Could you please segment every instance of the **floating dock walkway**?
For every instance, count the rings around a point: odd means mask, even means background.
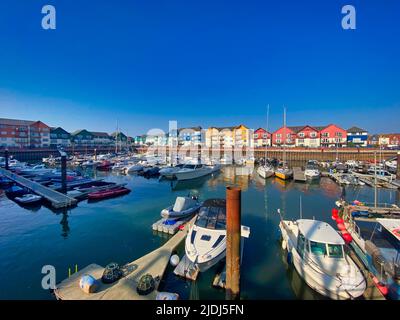
[[[69,196],[49,188],[44,186],[41,184],[28,179],[21,176],[10,171],[0,168],[0,173],[6,177],[14,181],[20,185],[43,197],[48,200],[55,209],[71,207],[76,205],[77,200]]]
[[[123,269],[129,270],[128,274],[112,284],[105,284],[101,282],[101,278],[105,268],[96,264],[91,264],[60,283],[54,291],[56,298],[62,300],[155,300],[157,295],[160,282],[167,267],[172,253],[175,249],[185,238],[191,225],[195,222],[193,218],[189,223],[186,224],[184,229],[180,231],[167,241],[164,245],[142,257],[124,266]],[[146,274],[150,274],[156,281],[155,290],[147,295],[139,295],[136,289],[140,278]],[[79,281],[84,274],[89,274],[99,281],[99,286],[95,292],[88,294],[81,290],[79,286]]]
[[[293,173],[294,181],[302,182],[306,182],[305,172],[299,167],[293,167]]]

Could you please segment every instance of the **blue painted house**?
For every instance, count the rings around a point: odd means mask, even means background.
[[[356,127],[352,127],[347,130],[347,142],[353,144],[357,146],[366,147],[368,144],[368,131],[365,130],[361,128]]]

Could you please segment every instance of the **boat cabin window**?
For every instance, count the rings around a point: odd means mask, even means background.
[[[202,207],[200,210],[198,217],[195,223],[198,227],[200,227],[210,229],[221,230],[225,229],[226,223],[226,209],[223,207]]]
[[[312,241],[310,241],[310,252],[313,254],[318,256],[323,255],[327,255],[326,245],[325,243],[321,243]]]
[[[342,245],[338,245],[328,244],[328,249],[329,257],[334,258],[343,258],[343,249]]]
[[[192,164],[191,164],[184,165],[184,168],[191,169],[195,169],[196,167],[197,166]]]

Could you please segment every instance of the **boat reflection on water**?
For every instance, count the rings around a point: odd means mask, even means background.
[[[192,189],[196,189],[200,188],[205,185],[206,181],[209,186],[212,186],[213,182],[214,181],[218,180],[219,172],[216,172],[212,174],[207,176],[200,177],[195,179],[187,180],[171,180],[171,186],[172,190],[176,191],[183,190]],[[219,184],[215,182],[215,185]]]
[[[222,182],[227,185],[229,184],[238,186],[239,187],[244,191],[248,190],[250,182],[251,182],[253,174],[252,168],[248,167],[227,166],[223,168]],[[237,174],[238,169],[241,174]],[[246,168],[251,168],[249,169]]]

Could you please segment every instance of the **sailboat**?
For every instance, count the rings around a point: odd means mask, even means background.
[[[284,134],[283,141],[284,145],[283,158],[283,162],[275,171],[275,176],[283,180],[287,180],[292,178],[293,176],[293,171],[287,166],[286,159],[286,144],[287,140],[286,131],[286,110],[284,107]]]
[[[267,135],[267,143],[265,147],[264,165],[257,168],[257,173],[262,177],[265,179],[274,176],[275,172],[275,171],[272,165],[270,165],[267,161],[267,156],[268,136],[268,132],[269,112],[269,106],[268,104],[267,111],[267,125],[266,129]]]

